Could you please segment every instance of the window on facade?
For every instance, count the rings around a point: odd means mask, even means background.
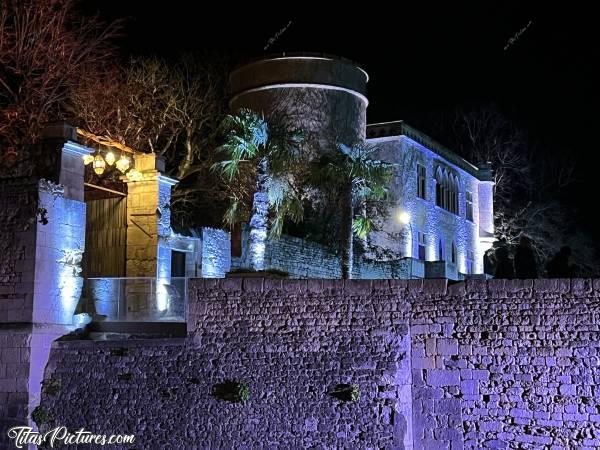
[[[442,261],[445,260],[444,248],[443,241],[440,239],[438,242],[438,260]]]
[[[467,274],[473,274],[474,272],[474,255],[473,251],[468,250],[467,252],[466,263],[466,268]]]
[[[457,251],[455,243],[453,241],[451,251],[451,260],[452,264],[456,264],[457,260]]]
[[[417,164],[417,196],[423,199],[426,199],[426,167],[420,164]]]
[[[417,253],[419,261],[420,260],[425,260],[425,234],[419,231],[418,233],[417,231],[417,239],[418,239],[417,243],[418,249]]]
[[[473,221],[473,197],[471,192],[467,191],[465,194],[466,204],[466,219],[470,221]]]
[[[435,178],[436,184],[436,205],[447,210],[457,215],[459,211],[458,204],[458,197],[459,185],[458,178],[447,170],[441,167],[437,167]]]

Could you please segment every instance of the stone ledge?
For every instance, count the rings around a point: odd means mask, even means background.
[[[184,346],[189,343],[189,339],[185,337],[169,338],[161,338],[154,339],[135,339],[113,340],[76,340],[54,341],[51,347],[59,349],[82,348],[104,349],[108,350],[112,348],[125,347],[131,348],[153,346],[159,347],[172,346]]]
[[[515,279],[467,280],[463,282],[453,283],[446,279],[424,279],[398,280],[394,279],[368,280],[316,279],[274,279],[258,278],[226,278],[222,279],[194,278],[189,281],[190,290],[195,291],[220,290],[227,293],[238,292],[249,292],[258,293],[276,291],[296,294],[329,292],[346,293],[352,295],[368,295],[374,292],[388,292],[399,294],[406,292],[411,294],[442,295],[461,296],[471,294],[496,297],[511,294],[518,294],[530,297],[537,293],[569,294],[586,296],[600,293],[600,279],[529,279],[525,280]]]

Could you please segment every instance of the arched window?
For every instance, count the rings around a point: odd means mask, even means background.
[[[423,199],[427,199],[426,190],[427,183],[426,173],[426,169],[424,165],[417,163],[417,196]]]
[[[443,208],[447,210],[449,210],[450,200],[451,189],[450,188],[450,180],[446,171],[444,171],[443,182]]]
[[[443,177],[442,170],[439,166],[436,171],[435,179],[436,183],[436,205],[440,207],[443,207]]]
[[[466,210],[465,215],[466,219],[472,222],[473,222],[473,196],[472,192],[467,191],[466,193],[465,191],[465,208]]]
[[[459,204],[458,200],[459,194],[459,180],[457,176],[454,176],[454,213],[457,214],[459,213]]]
[[[458,213],[458,180],[456,176],[450,175],[450,202],[448,210],[456,214]]]
[[[442,239],[441,238],[438,242],[438,260],[443,261],[445,260],[444,249],[444,247]]]
[[[451,255],[451,260],[452,264],[456,264],[457,260],[457,251],[456,246],[454,242],[452,242]]]
[[[459,184],[458,177],[449,172],[448,170],[437,167],[435,178],[436,184],[436,205],[447,210],[455,214],[458,214],[458,200]]]

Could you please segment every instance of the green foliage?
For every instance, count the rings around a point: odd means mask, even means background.
[[[57,378],[52,378],[48,380],[44,380],[42,383],[42,392],[47,394],[51,396],[53,396],[60,392],[61,386],[61,380]]]
[[[220,127],[225,137],[225,142],[217,150],[227,155],[228,159],[220,162],[213,165],[213,170],[218,170],[230,180],[234,179],[238,173],[243,162],[249,162],[259,157],[263,156],[266,147],[268,136],[268,125],[265,119],[250,109],[241,109],[237,114],[226,116]]]
[[[237,222],[240,215],[240,199],[234,195],[230,197],[231,201],[224,215],[223,220],[224,224],[230,228],[233,228]]]
[[[218,399],[236,403],[242,403],[248,401],[250,397],[249,384],[232,380],[226,380],[225,382],[217,384],[213,386],[213,396]]]
[[[352,230],[355,235],[363,240],[373,229],[373,223],[371,218],[364,216],[357,216],[353,221],[352,226]]]
[[[213,165],[212,169],[234,183],[231,187],[230,204],[223,217],[224,224],[231,228],[240,221],[246,219],[245,215],[251,208],[244,204],[244,196],[235,190],[241,187],[234,182],[244,183],[242,171],[251,171],[256,178],[265,177],[264,186],[268,197],[271,221],[270,238],[276,238],[280,236],[284,222],[288,219],[295,223],[302,221],[304,213],[296,178],[294,174],[301,165],[301,147],[307,135],[303,130],[293,129],[275,122],[270,123],[262,116],[249,109],[242,109],[234,115],[227,116],[221,124],[221,130],[224,136],[224,144],[217,149],[225,155],[225,159]],[[258,167],[266,167],[266,173],[259,173]],[[246,201],[250,201],[253,195],[246,195]]]
[[[367,206],[373,202],[383,201],[386,197],[388,191],[387,187],[392,177],[395,165],[371,158],[378,149],[377,146],[362,143],[351,147],[342,144],[338,144],[337,150],[324,154],[313,164],[312,173],[313,184],[319,189],[332,191],[346,189],[350,186],[352,193],[352,205],[353,209],[362,211],[359,216],[351,218],[353,233],[360,238],[364,238],[375,228],[371,215],[372,209]]]
[[[357,402],[360,398],[360,387],[356,384],[338,384],[330,394],[332,397],[336,398],[341,401],[346,402]]]
[[[284,177],[270,178],[267,184],[268,197],[270,207],[275,214],[271,222],[270,235],[271,238],[276,238],[281,235],[285,219],[290,219],[293,223],[298,223],[302,221],[304,216],[304,209],[299,195],[292,191],[293,187],[291,183]]]
[[[341,192],[351,192],[351,209],[360,211],[360,215],[340,218],[347,223],[352,222],[352,230],[357,237],[364,238],[374,229],[373,215],[375,210],[370,204],[384,200],[387,194],[387,188],[392,176],[394,165],[372,158],[378,147],[362,143],[354,146],[340,144],[311,162],[303,146],[310,138],[305,131],[284,126],[281,121],[272,120],[268,122],[264,117],[248,109],[243,109],[234,115],[227,116],[221,125],[221,130],[224,136],[224,143],[219,149],[225,159],[211,167],[230,182],[230,205],[223,217],[224,224],[231,228],[237,223],[248,218],[254,192],[239,193],[240,185],[248,181],[247,175],[256,180],[256,187],[267,194],[269,206],[269,237],[273,239],[280,236],[287,221],[297,224],[303,221],[305,214],[305,205],[316,202],[315,195],[334,199]]]
[[[40,405],[39,405],[32,411],[31,416],[32,420],[35,422],[39,429],[43,424],[44,424],[48,422],[50,418],[50,414],[49,413],[45,408]]]

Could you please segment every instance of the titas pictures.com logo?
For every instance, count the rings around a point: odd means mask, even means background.
[[[16,448],[27,448],[28,445],[39,445],[48,444],[52,449],[64,445],[73,445],[90,444],[101,445],[132,444],[135,442],[135,435],[111,435],[95,434],[83,429],[73,432],[69,432],[67,428],[63,426],[57,427],[44,433],[38,432],[27,426],[17,426],[8,430],[8,436],[13,442]]]

